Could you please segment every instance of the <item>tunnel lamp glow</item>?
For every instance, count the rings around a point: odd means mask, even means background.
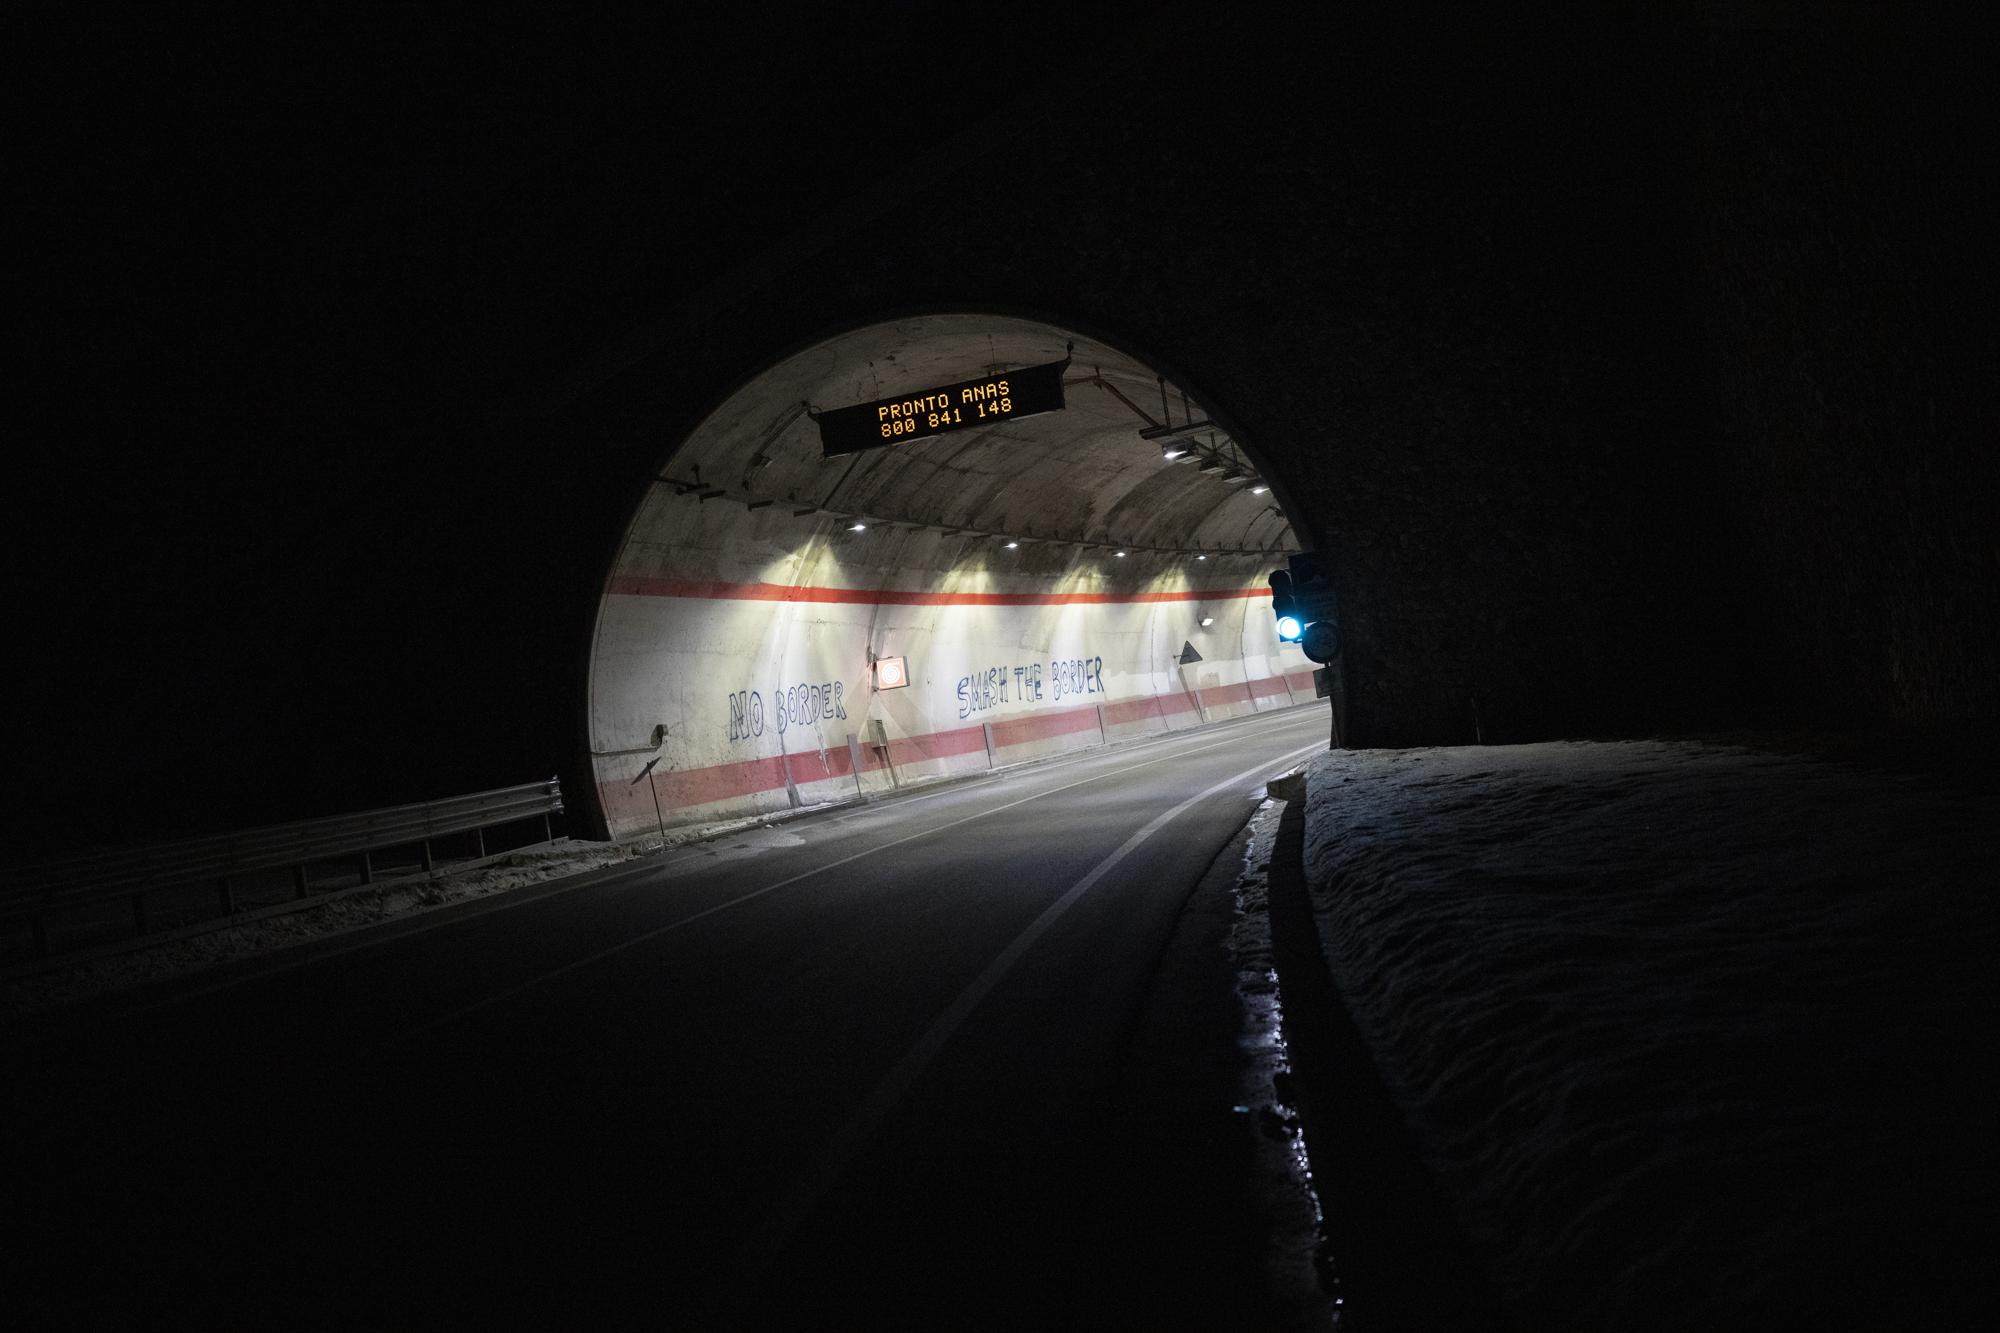
[[[854,532],[866,531],[866,524],[857,522],[851,525],[848,530]]]
[[[1115,558],[1126,558],[1127,552],[1123,550],[1114,552]]]
[[[1017,541],[1010,541],[1005,544],[1005,549],[1012,550],[1018,548],[1019,544]]]
[[[1164,461],[1173,461],[1181,457],[1185,451],[1168,443],[1162,443],[1162,457]]]
[[[1261,483],[1252,487],[1250,492],[1251,494],[1260,495],[1266,493],[1269,487]]]
[[[1215,619],[1211,616],[1205,616],[1201,618],[1199,623],[1201,627],[1206,628],[1213,625]]]

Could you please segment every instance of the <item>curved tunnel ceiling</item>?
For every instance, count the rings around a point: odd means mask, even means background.
[[[603,592],[591,655],[588,731],[604,828],[620,837],[672,822],[752,814],[1049,754],[1294,703],[1314,682],[1296,646],[1277,642],[1264,575],[1298,544],[1275,493],[1240,444],[1206,423],[1203,408],[1130,354],[1044,323],[950,314],[867,326],[790,356],[730,395],[672,455],[639,505]],[[1064,408],[827,458],[814,415],[1067,359]],[[874,664],[893,658],[903,681],[883,687]]]
[[[717,501],[788,503],[866,522],[1165,553],[1252,554],[1262,561],[1298,547],[1290,523],[1246,453],[1219,428],[1164,433],[1206,420],[1204,408],[1129,354],[1049,325],[986,316],[946,315],[906,319],[840,335],[775,365],[725,402],[672,457],[661,480],[705,492]],[[824,459],[812,413],[929,389],[986,374],[1060,360],[1069,356],[1065,409],[832,459]],[[1163,445],[1184,451],[1171,463],[1163,457]]]

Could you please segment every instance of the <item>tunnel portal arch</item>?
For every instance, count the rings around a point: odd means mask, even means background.
[[[634,511],[601,592],[589,655],[586,709],[596,823],[610,837],[782,811],[1312,699],[1312,663],[1277,638],[1266,610],[1267,572],[1302,545],[1276,479],[1201,399],[1128,350],[1051,322],[953,312],[857,326],[781,359],[737,389],[670,450]],[[1062,362],[1063,409],[917,436],[846,456],[824,457],[816,418],[832,408],[923,396],[942,385]],[[901,658],[908,683],[878,678],[877,662]]]

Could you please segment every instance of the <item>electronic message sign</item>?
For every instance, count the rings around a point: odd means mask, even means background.
[[[992,426],[1007,420],[1064,409],[1063,373],[1070,362],[1066,360],[988,375],[919,392],[814,414],[822,436],[823,456],[834,457],[958,430]]]

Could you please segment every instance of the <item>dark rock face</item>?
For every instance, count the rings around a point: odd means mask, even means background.
[[[1996,503],[1990,313],[1995,292],[1993,254],[1968,225],[1992,200],[1993,115],[1968,63],[1991,48],[1950,37],[1872,34],[1691,38],[1666,67],[1660,106],[1685,192],[1681,218],[1685,306],[1699,353],[1698,424],[1712,453],[1737,583],[1771,706],[1815,721],[1947,724],[1996,716]]]
[[[512,781],[575,754],[594,598],[635,500],[677,439],[738,382],[826,333],[912,311],[993,309],[1095,331],[1164,368],[1256,449],[1299,523],[1330,556],[1343,597],[1354,742],[1398,746],[1793,722],[1951,727],[1996,716],[1991,257],[1974,246],[1991,192],[1991,115],[1976,103],[1991,47],[1897,32],[1842,36],[1652,28],[1577,37],[1552,28],[1420,40],[1304,30],[1265,33],[1185,14],[1141,26],[1089,20],[923,102],[840,60],[866,43],[825,32],[818,57],[673,32],[629,38],[626,65],[600,77],[580,44],[431,32],[409,64],[353,88],[333,76],[365,63],[358,39],[315,61],[317,82],[246,51],[201,72],[212,97],[98,103],[97,140],[152,117],[138,151],[55,174],[83,205],[60,213],[68,326],[53,379],[65,416],[107,450],[48,487],[113,514],[74,577],[112,592],[93,628],[70,587],[25,580],[64,643],[34,667],[118,708],[56,708],[26,741],[54,765],[130,737],[134,708],[157,718],[156,761],[207,749],[240,821]],[[85,541],[62,515],[31,537],[42,567]],[[314,754],[287,785],[240,779],[293,756],[307,734]],[[109,87],[138,57],[86,72]]]

